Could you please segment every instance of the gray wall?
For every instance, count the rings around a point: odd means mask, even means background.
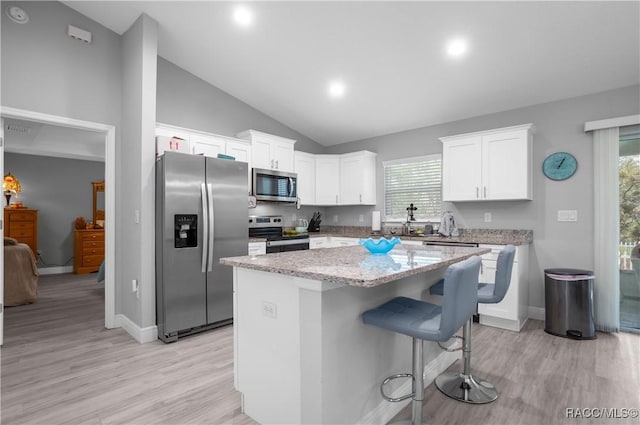
[[[533,229],[534,240],[530,255],[530,306],[544,308],[544,292],[543,269],[551,267],[575,267],[593,270],[593,254],[593,164],[592,135],[584,132],[584,122],[640,113],[640,86],[633,86],[596,94],[482,116],[460,121],[408,131],[330,147],[327,153],[341,153],[363,150],[377,152],[377,209],[383,210],[384,193],[382,161],[443,152],[439,137],[533,122],[536,129],[533,138],[533,201],[523,201],[444,203],[443,208],[454,212],[459,227],[474,228]],[[560,150],[575,154],[578,161],[578,170],[574,176],[566,181],[556,182],[545,179],[541,172],[541,163],[548,154]],[[334,207],[327,210],[327,216],[340,215],[340,225],[357,225],[356,216],[372,208]],[[578,223],[559,223],[556,219],[558,209],[578,209]],[[484,223],[483,212],[492,212],[492,223]]]
[[[121,77],[120,36],[88,18],[57,2],[20,2],[2,1],[1,25],[1,71],[2,105],[66,117],[114,125],[119,129],[121,100]],[[10,20],[4,12],[5,7],[16,4],[29,14],[29,23],[20,25]],[[68,25],[73,25],[94,33],[92,43],[88,44],[72,39],[66,35]]]
[[[232,137],[242,130],[252,129],[296,140],[295,149],[312,153],[320,153],[324,152],[324,147],[255,109],[164,59],[159,56],[158,61],[157,94],[157,118],[158,122]]]
[[[78,160],[9,153],[5,153],[5,172],[10,172],[18,178],[22,187],[22,191],[16,200],[22,201],[26,207],[38,209],[38,248],[41,254],[40,268],[59,266],[72,266],[74,221],[77,215],[91,221],[93,212],[92,207],[93,203],[91,182],[104,179],[104,163],[100,162]]]

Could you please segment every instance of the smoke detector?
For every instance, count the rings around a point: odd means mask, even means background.
[[[5,10],[6,15],[13,21],[20,24],[24,24],[29,21],[29,17],[27,13],[21,8],[17,6],[8,6]]]

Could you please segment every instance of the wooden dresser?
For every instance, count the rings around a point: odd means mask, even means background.
[[[19,242],[29,245],[35,256],[38,256],[38,249],[37,245],[38,239],[38,210],[25,208],[5,208],[4,213],[4,225],[5,231],[4,235],[15,239]]]
[[[77,230],[74,230],[74,273],[79,274],[84,274],[98,271],[100,265],[104,259],[105,250],[104,247],[104,229],[97,229]]]

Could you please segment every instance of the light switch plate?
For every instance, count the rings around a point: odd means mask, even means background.
[[[577,210],[558,210],[557,215],[557,221],[560,222],[577,222],[578,220],[578,215]]]

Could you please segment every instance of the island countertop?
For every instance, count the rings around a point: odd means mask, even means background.
[[[491,251],[487,248],[436,246],[406,246],[398,245],[387,254],[371,254],[362,246],[352,246],[322,249],[285,252],[256,256],[245,256],[221,258],[220,263],[225,265],[311,279],[321,280],[361,287],[372,287],[421,273],[445,267],[475,255],[481,255]]]

